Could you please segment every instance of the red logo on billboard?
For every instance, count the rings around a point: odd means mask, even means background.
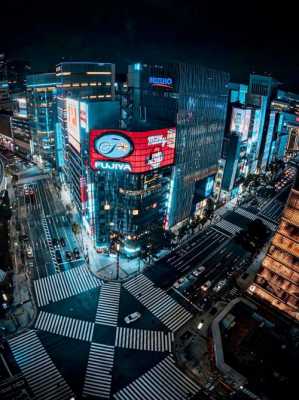
[[[93,169],[121,170],[136,173],[147,172],[162,167],[174,164],[175,148],[175,138],[176,132],[175,128],[163,128],[163,129],[140,132],[133,132],[121,130],[92,130],[90,133],[90,162]]]

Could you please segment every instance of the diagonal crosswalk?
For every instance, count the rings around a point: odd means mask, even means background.
[[[38,329],[75,339],[87,341],[91,342],[93,334],[94,328],[94,322],[84,321],[61,315],[40,311],[37,319],[35,323],[35,328]]]
[[[151,400],[155,399],[172,400],[180,400],[189,399],[200,391],[200,387],[196,384],[194,382],[175,366],[173,357],[170,354],[154,367],[138,378],[123,389],[122,389],[114,395],[114,399],[119,400]]]
[[[221,219],[215,226],[214,224],[214,228],[220,228],[229,233],[233,235],[237,234],[241,229],[240,227],[224,219]]]
[[[161,289],[154,286],[151,280],[142,274],[127,282],[122,286],[126,289],[151,312],[164,323],[166,327],[173,331],[177,330],[189,320],[193,316],[189,312]]]
[[[52,302],[56,302],[102,285],[102,281],[98,279],[89,271],[85,265],[80,266],[58,274],[54,274],[34,281],[34,286],[38,307],[44,306]]]
[[[68,400],[74,397],[74,394],[53,363],[42,344],[37,335],[34,331],[29,331],[8,341],[14,357],[17,363],[25,377],[36,399],[41,400],[55,400],[59,399],[64,400]]]
[[[109,346],[101,344],[95,343],[91,343],[90,349],[84,385],[83,390],[83,396],[91,396],[110,399],[111,386],[112,376],[112,371],[114,360],[114,346]]]
[[[277,225],[273,223],[270,222],[262,217],[262,215],[258,215],[254,214],[249,211],[239,207],[240,208],[235,209],[235,212],[243,216],[248,219],[253,221],[257,219],[261,219],[263,222],[270,230],[275,231],[276,231],[277,227]]]
[[[117,327],[116,331],[115,346],[118,347],[130,349],[141,350],[155,351],[162,352],[171,352],[172,343],[174,339],[174,336],[172,332],[167,332],[150,330],[138,329],[122,327]]]
[[[118,318],[119,304],[121,285],[117,282],[110,282],[104,284],[101,288],[99,298],[95,322],[98,324],[113,326],[117,326]]]

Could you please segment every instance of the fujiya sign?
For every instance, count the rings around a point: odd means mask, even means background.
[[[121,134],[110,132],[112,133],[107,133],[101,136],[95,140],[94,145],[96,151],[103,156],[109,158],[113,159],[118,158],[123,158],[129,155],[133,150],[133,146],[130,140],[124,136],[120,135]]]
[[[130,164],[126,163],[117,162],[105,161],[95,161],[95,168],[98,169],[111,170],[126,171],[131,172],[132,169],[131,168]]]

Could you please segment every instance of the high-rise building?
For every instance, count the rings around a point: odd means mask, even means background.
[[[146,129],[176,128],[175,151],[175,165],[172,169],[169,191],[167,218],[167,225],[172,226],[187,220],[193,215],[201,212],[205,205],[206,199],[212,192],[206,189],[213,187],[213,179],[216,174],[221,151],[224,131],[228,93],[227,87],[229,75],[223,72],[219,72],[196,65],[178,64],[158,65],[136,64],[129,66],[128,85],[128,94],[129,98],[127,107],[128,121],[128,126]]]
[[[73,148],[68,146],[68,128],[67,123],[68,113],[66,98],[71,98],[86,101],[109,101],[114,100],[115,94],[114,84],[115,80],[115,65],[110,63],[88,62],[62,62],[56,66],[57,92],[57,119],[56,135],[58,144],[57,159],[57,164],[60,180],[64,182],[68,181],[71,158],[76,158],[76,154],[73,153]]]
[[[279,226],[271,242],[268,252],[265,257],[255,279],[254,283],[248,288],[248,293],[267,303],[287,316],[292,317],[299,322],[299,219],[299,173],[297,170],[297,177],[286,204],[282,216]]]
[[[32,155],[32,146],[31,137],[30,122],[28,117],[27,106],[27,101],[26,94],[24,91],[23,93],[13,94],[13,114],[10,119],[11,130],[14,141],[14,148],[17,153],[23,157],[30,159]]]
[[[56,155],[55,136],[57,112],[57,104],[56,99],[57,95],[57,91],[56,87],[57,83],[57,79],[55,73],[47,73],[43,74],[27,75],[27,96],[28,116],[30,123],[34,159],[45,169],[52,170],[56,167]]]

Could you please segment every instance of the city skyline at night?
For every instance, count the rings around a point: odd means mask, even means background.
[[[264,7],[259,3],[212,3],[146,0],[125,2],[116,1],[108,3],[5,3],[1,5],[0,46],[0,399],[68,400],[279,400],[292,397],[296,391],[299,350],[299,88],[297,15],[289,4]]]

